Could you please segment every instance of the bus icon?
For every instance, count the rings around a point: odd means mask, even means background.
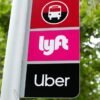
[[[52,20],[52,18],[57,18],[57,20],[60,20],[61,16],[61,11],[62,13],[61,8],[61,6],[59,5],[53,5],[49,7],[48,16],[49,20]]]

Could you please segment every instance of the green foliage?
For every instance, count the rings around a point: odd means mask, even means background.
[[[9,2],[6,0],[0,0],[0,67],[3,67],[3,63],[5,54],[5,50],[7,37],[8,26],[9,24],[10,10],[10,2]]]
[[[9,0],[0,0],[0,79],[3,79],[2,78],[2,70],[4,63],[5,51],[7,38],[7,34],[9,23],[10,11],[11,5]],[[1,80],[0,81],[0,88],[1,86]]]
[[[100,84],[100,80],[99,82],[97,81],[99,77],[100,75],[100,58],[99,60],[97,53],[95,52],[99,50],[99,48],[96,48],[95,44],[94,47],[91,47],[89,44],[93,45],[90,40],[91,40],[91,36],[95,37],[96,38],[100,38],[100,4],[98,0],[81,0],[81,93],[82,93],[77,100],[100,100],[100,89],[98,88]],[[98,75],[98,78],[97,77]]]
[[[97,39],[100,38],[100,0],[81,0],[80,6],[81,10],[80,9],[81,25],[81,54],[80,75],[81,75],[80,80],[80,93],[79,97],[78,97],[73,100],[100,100],[100,44],[98,43],[94,43],[93,39],[91,43],[91,37],[93,37]],[[2,70],[5,54],[5,50],[7,37],[7,33],[8,29],[11,4],[10,0],[0,0],[0,71],[0,79],[2,76]],[[21,99],[24,100],[63,100],[61,99],[48,99],[42,98],[44,99],[38,98],[36,99]],[[1,85],[1,80],[0,83]],[[67,98],[66,100],[68,100]]]

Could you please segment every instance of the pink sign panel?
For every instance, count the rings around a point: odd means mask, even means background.
[[[54,30],[50,31],[52,30],[48,31],[31,31],[30,34],[29,44],[28,53],[28,61],[70,61],[74,60],[72,61],[79,60],[80,58],[80,53],[79,55],[80,50],[79,45],[80,47],[80,39],[79,41],[80,35],[80,31],[78,30],[62,30],[56,31],[58,30],[52,31]]]

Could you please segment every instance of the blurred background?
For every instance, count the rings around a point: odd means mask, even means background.
[[[80,8],[81,28],[81,63],[80,65],[81,77],[80,79],[81,83],[80,96],[76,98],[71,100],[100,100],[100,0],[81,0],[80,4]],[[0,0],[0,88],[1,90],[2,78],[3,70],[5,54],[7,39],[8,31],[10,16],[12,0]],[[37,98],[35,99],[20,99],[23,100],[62,100],[64,99],[49,99],[41,98]],[[67,97],[65,100],[68,100]]]

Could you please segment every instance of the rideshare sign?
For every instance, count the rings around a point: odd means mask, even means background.
[[[27,67],[25,82],[24,97],[64,97],[69,98],[76,97],[79,93],[79,72],[80,52],[80,36],[79,15],[79,0],[32,0],[31,20],[30,21],[30,29],[28,41],[27,50],[27,60],[25,63]]]
[[[38,31],[38,28],[36,32],[36,30],[32,31],[30,31],[29,47],[28,52],[28,60],[29,62],[33,61],[31,62],[38,61],[57,61],[55,62],[64,61],[75,61],[79,60],[79,41],[80,43],[79,39],[80,35],[79,37],[79,30],[70,30],[72,29],[68,30],[64,29],[56,30],[49,29],[49,30]]]

